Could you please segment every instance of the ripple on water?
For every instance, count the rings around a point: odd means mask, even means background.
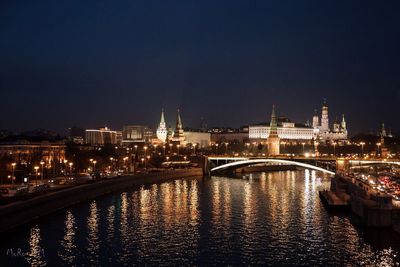
[[[2,266],[13,266],[23,264],[38,266],[61,264],[66,265],[115,265],[119,266],[140,265],[208,265],[212,264],[239,265],[310,265],[389,266],[398,265],[399,237],[391,232],[385,235],[379,230],[375,233],[355,227],[347,215],[327,213],[318,196],[318,190],[329,187],[329,178],[321,173],[307,170],[254,174],[251,180],[236,179],[224,177],[185,179],[135,188],[74,206],[64,212],[38,222],[29,229],[14,232],[12,238],[0,240],[0,248],[5,251],[9,248],[18,247],[26,248],[28,252],[25,258],[17,259],[7,256],[1,256]]]

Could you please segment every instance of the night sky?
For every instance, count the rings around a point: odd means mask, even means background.
[[[319,110],[325,97],[330,108],[331,122],[345,112],[351,135],[379,127],[382,122],[394,130],[400,130],[400,1],[145,1],[12,1],[0,2],[0,78],[1,104],[0,129],[23,130],[43,128],[64,133],[69,126],[94,127],[106,125],[116,129],[128,124],[147,124],[154,127],[158,124],[162,106],[166,111],[167,122],[175,123],[176,108],[181,107],[184,126],[199,127],[203,116],[208,126],[237,126],[266,121],[273,103],[277,106],[277,113],[297,122],[311,120],[315,107]]]

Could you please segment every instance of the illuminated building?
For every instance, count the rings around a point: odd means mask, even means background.
[[[346,122],[343,114],[341,123],[334,122],[332,131],[329,126],[329,118],[328,107],[325,101],[322,108],[321,120],[321,124],[319,124],[319,118],[317,112],[314,113],[313,119],[314,139],[318,139],[323,141],[336,140],[347,140],[348,135]]]
[[[169,140],[175,143],[179,143],[181,145],[186,145],[186,140],[183,128],[183,126],[181,118],[179,108],[177,111],[177,116],[176,127],[173,135],[171,139]]]
[[[13,161],[23,165],[27,165],[36,162],[43,161],[47,163],[56,162],[62,162],[65,158],[65,148],[66,148],[64,140],[53,140],[41,137],[11,136],[2,139],[0,143],[0,157],[8,157]]]
[[[117,144],[117,131],[113,131],[106,127],[105,128],[95,129],[86,129],[85,132],[85,143],[91,145],[95,146],[99,145],[101,146],[107,144]]]
[[[148,126],[138,125],[130,125],[128,126],[123,126],[122,135],[122,144],[126,144],[140,142],[147,143],[151,142],[151,141],[153,137],[153,132]]]
[[[201,148],[209,146],[211,141],[211,134],[207,132],[199,132],[185,131],[185,136],[187,145],[188,144],[195,144],[199,146]]]

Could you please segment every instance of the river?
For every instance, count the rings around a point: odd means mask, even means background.
[[[318,190],[329,188],[330,177],[320,172],[304,170],[250,174],[248,179],[227,177],[189,178],[133,188],[75,205],[26,225],[2,236],[0,242],[0,266],[43,266],[47,265],[78,266],[171,265],[293,265],[312,265],[393,266],[399,263],[400,241],[399,235],[388,229],[365,229],[355,223],[349,213],[328,213],[318,196]]]

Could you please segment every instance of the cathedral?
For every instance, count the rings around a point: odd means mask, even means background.
[[[330,128],[329,123],[328,105],[324,102],[321,115],[321,120],[319,117],[316,110],[315,111],[312,122],[312,126],[314,130],[314,139],[317,140],[327,141],[346,140],[348,135],[346,122],[343,114],[342,117],[342,121],[339,123],[337,120],[333,125],[333,129]]]

